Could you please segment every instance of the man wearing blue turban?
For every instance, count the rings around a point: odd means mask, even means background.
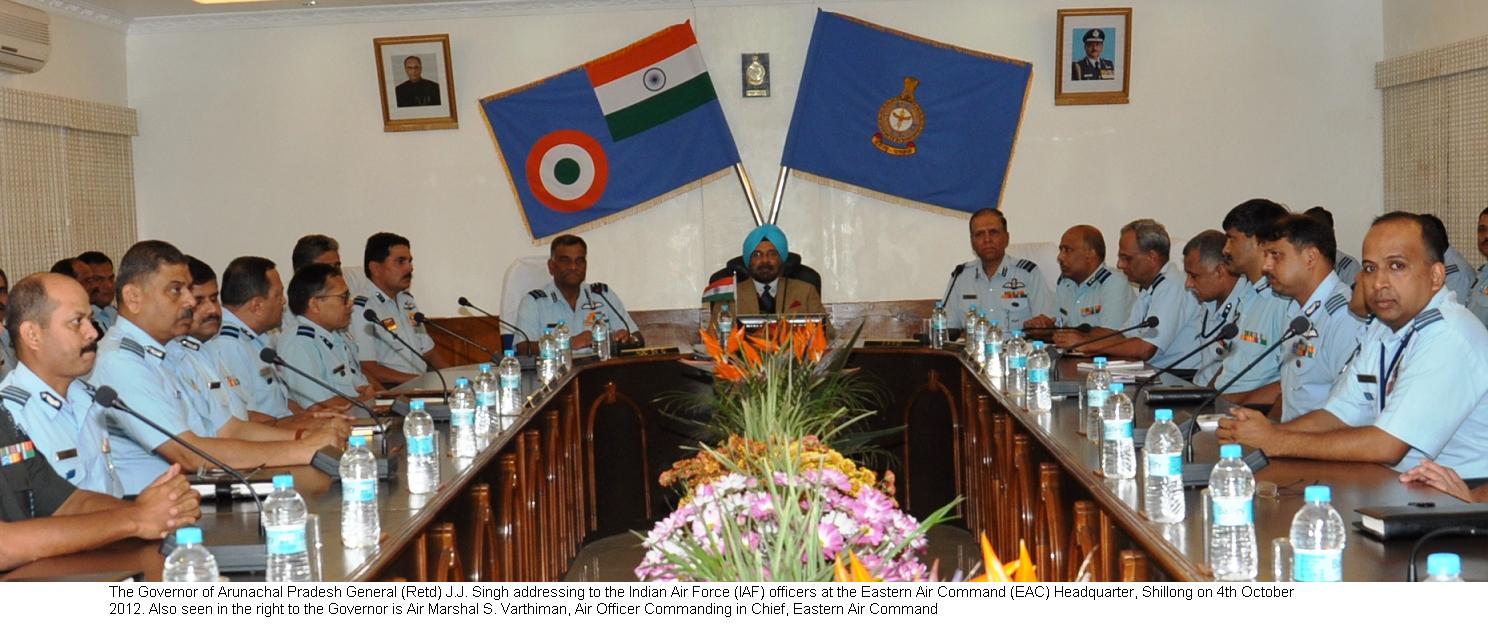
[[[773,224],[764,224],[753,229],[745,238],[741,254],[751,277],[738,283],[733,313],[737,315],[802,313],[807,314],[821,314],[826,312],[817,289],[811,283],[782,276],[784,264],[789,256],[788,239],[782,230]]]

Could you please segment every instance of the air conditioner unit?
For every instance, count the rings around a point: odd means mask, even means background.
[[[16,73],[34,73],[43,67],[48,60],[50,49],[49,23],[51,18],[45,11],[16,3],[9,0],[0,0],[0,71]]]

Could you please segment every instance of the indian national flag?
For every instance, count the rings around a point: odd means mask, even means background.
[[[736,284],[734,276],[731,273],[726,276],[709,284],[705,289],[702,299],[703,302],[708,303],[731,301],[735,300],[735,294]]]
[[[619,141],[662,124],[707,103],[718,100],[689,22],[671,26],[626,48],[588,63],[584,67],[607,122],[613,141]]]

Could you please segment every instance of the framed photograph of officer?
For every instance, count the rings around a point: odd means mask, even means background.
[[[1058,11],[1057,25],[1055,100],[1056,105],[1124,104],[1129,102],[1131,8],[1107,8],[1103,9],[1063,9]]]
[[[455,89],[449,38],[447,34],[376,38],[373,42],[377,65],[379,91],[385,132],[458,128]]]

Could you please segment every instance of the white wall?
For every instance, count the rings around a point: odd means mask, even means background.
[[[1480,0],[1383,0],[1384,59],[1391,58],[1459,42],[1488,34],[1488,7]]]
[[[169,239],[219,267],[238,254],[267,255],[287,264],[291,243],[301,234],[320,230],[338,237],[353,260],[371,231],[398,231],[413,239],[418,272],[414,291],[429,314],[453,314],[460,293],[486,305],[499,303],[501,273],[514,257],[547,253],[530,243],[477,104],[478,98],[566,69],[677,21],[692,19],[746,165],[768,204],[816,5],[747,3],[732,6],[249,29],[132,33],[129,38],[129,102],[141,112],[141,135],[135,143],[141,237]],[[823,6],[942,41],[1033,61],[1035,80],[1004,201],[1015,241],[1055,240],[1070,223],[1093,222],[1113,239],[1120,224],[1143,215],[1165,221],[1178,239],[1219,224],[1224,211],[1248,197],[1268,196],[1302,209],[1318,203],[1335,210],[1345,250],[1357,251],[1364,227],[1381,204],[1381,112],[1371,73],[1382,52],[1379,0],[1314,2],[1134,0],[1132,105],[1055,108],[1052,91],[1055,1],[835,2]],[[927,298],[940,294],[950,265],[970,257],[964,222],[794,180],[788,186],[781,223],[808,262],[823,272],[826,301]],[[736,182],[730,178],[590,233],[590,279],[611,282],[633,310],[693,306],[707,275],[734,254],[751,220]],[[461,121],[458,131],[382,133],[371,38],[444,32],[451,34]],[[773,96],[767,99],[739,98],[739,52],[771,52]]]
[[[0,86],[114,105],[125,106],[129,104],[126,65],[126,37],[123,31],[58,13],[52,13],[50,31],[52,50],[48,63],[38,72],[26,76],[0,72]]]

